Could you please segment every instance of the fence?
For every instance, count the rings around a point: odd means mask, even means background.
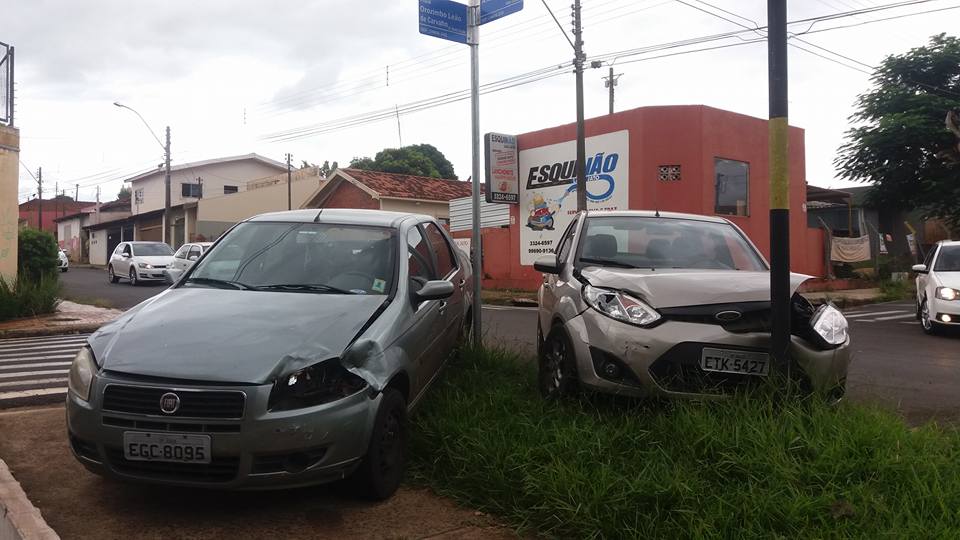
[[[14,124],[14,47],[5,43],[0,42],[0,124],[11,126]]]

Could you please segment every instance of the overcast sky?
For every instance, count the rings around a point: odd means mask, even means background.
[[[133,113],[113,106],[115,100],[138,109],[161,139],[165,125],[171,126],[174,164],[256,151],[281,162],[289,151],[295,160],[348,162],[353,156],[372,155],[383,148],[416,143],[433,143],[452,161],[461,180],[470,176],[470,108],[466,100],[401,115],[399,136],[396,117],[292,140],[270,140],[267,135],[392,108],[469,88],[469,48],[418,34],[416,0],[161,0],[15,0],[4,4],[0,40],[16,46],[17,124],[21,131],[21,160],[34,171],[42,165],[46,191],[58,184],[72,195],[77,183],[81,199],[93,200],[99,184],[103,200],[113,199],[125,178],[162,162],[162,150]],[[807,182],[820,186],[840,187],[832,162],[846,130],[856,96],[870,87],[864,65],[876,65],[886,56],[925,44],[932,34],[960,27],[960,9],[867,24],[873,20],[960,5],[958,0],[933,0],[916,5],[829,21],[792,26],[790,31],[814,30],[796,44],[848,66],[790,48],[790,122],[806,130]],[[616,58],[617,110],[653,105],[703,104],[759,117],[767,116],[766,51],[764,42],[659,58],[653,56],[751,40],[758,35],[745,33],[739,38],[661,52]],[[764,0],[709,0],[726,21],[684,4],[713,9],[698,0],[583,0],[585,50],[589,57],[741,29],[766,20]],[[573,52],[540,0],[526,0],[523,11],[481,27],[481,85],[570,61]],[[481,131],[520,133],[575,121],[574,76],[570,72],[481,96]],[[795,20],[895,3],[891,0],[792,0],[788,19]],[[606,66],[585,73],[585,103],[588,118],[607,113]],[[546,0],[568,31],[571,0]],[[36,193],[35,180],[20,167],[20,201]]]

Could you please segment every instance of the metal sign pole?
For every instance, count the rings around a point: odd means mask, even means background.
[[[472,258],[474,286],[472,311],[473,315],[473,342],[479,346],[482,341],[481,329],[482,325],[481,301],[482,279],[482,244],[480,222],[480,138],[479,115],[479,60],[478,56],[480,13],[480,0],[471,0],[468,9],[468,32],[467,41],[470,48],[471,66],[471,114],[472,160],[472,237],[473,251]]]

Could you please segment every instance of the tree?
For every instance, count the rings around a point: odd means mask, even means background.
[[[332,166],[330,162],[325,160],[323,164],[320,167],[319,171],[322,176],[326,178],[334,171],[338,168],[338,163],[335,161],[333,161]]]
[[[452,163],[434,146],[427,144],[420,144],[394,148],[389,148],[378,152],[374,158],[365,157],[352,159],[349,167],[361,169],[440,178],[456,179]]]
[[[123,185],[125,186],[122,186],[117,196],[117,199],[129,199],[131,196],[131,190],[129,186]]]
[[[905,54],[888,56],[872,75],[873,89],[858,97],[851,121],[861,124],[847,131],[846,140],[835,161],[841,178],[862,182],[874,182],[869,201],[876,206],[899,208],[905,210],[920,209],[930,217],[939,217],[954,225],[960,225],[960,164],[953,154],[959,141],[944,122],[949,112],[960,107],[960,39],[942,34],[932,37],[928,45],[912,49]]]

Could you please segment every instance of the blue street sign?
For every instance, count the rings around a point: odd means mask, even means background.
[[[467,6],[451,0],[419,0],[419,32],[423,34],[461,43],[467,43]]]
[[[484,24],[522,10],[523,6],[523,0],[481,0],[480,7],[480,25]]]

